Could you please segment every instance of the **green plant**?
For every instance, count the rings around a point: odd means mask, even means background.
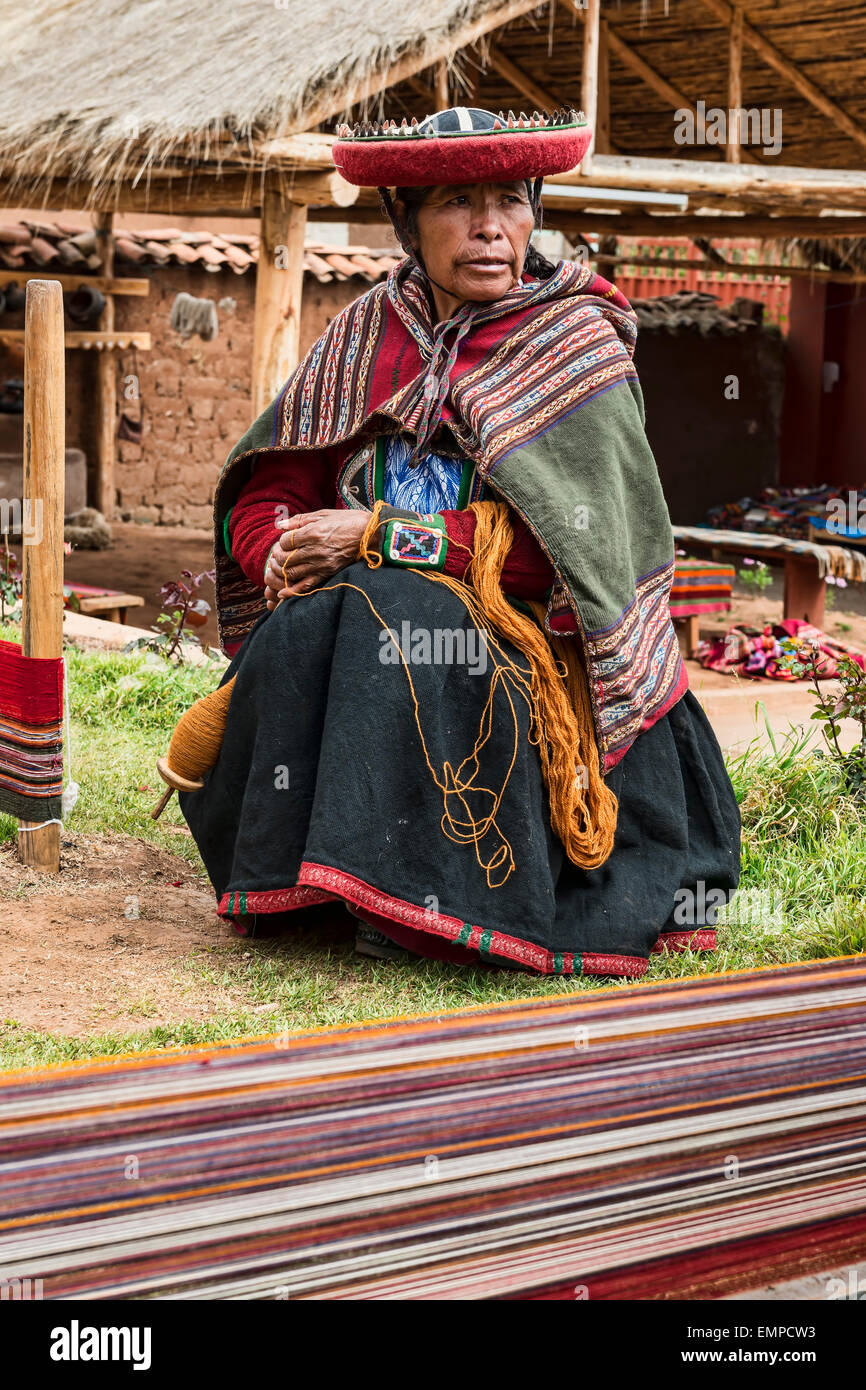
[[[843,773],[848,790],[857,797],[866,799],[866,672],[852,656],[844,654],[837,661],[835,678],[838,682],[838,688],[827,690],[821,684],[828,679],[825,671],[826,659],[816,643],[798,643],[792,653],[783,660],[795,676],[809,676],[814,686],[816,706],[810,717],[822,724],[822,732],[828,746],[827,755],[838,763]],[[853,719],[860,727],[860,742],[847,753],[840,747],[841,719]]]
[[[755,561],[747,557],[744,561],[744,566],[749,566],[753,568],[742,568],[737,571],[740,582],[747,591],[753,594],[761,594],[772,582],[772,574],[768,565],[762,561]]]
[[[143,647],[177,663],[184,663],[184,646],[193,645],[198,648],[203,645],[189,627],[199,622],[204,622],[211,605],[198,595],[204,581],[214,582],[215,571],[205,571],[198,574],[183,570],[180,579],[167,582],[161,586],[160,593],[162,610],[153,629],[154,637],[137,639],[125,646],[124,651],[130,652]],[[208,655],[211,650],[205,646]]]
[[[825,599],[825,609],[829,611],[835,608],[839,589],[847,587],[847,582],[844,577],[827,574],[826,578]]]

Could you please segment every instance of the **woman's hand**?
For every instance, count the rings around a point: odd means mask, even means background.
[[[265,596],[269,611],[276,607],[278,599],[315,588],[357,558],[361,538],[370,519],[369,512],[352,509],[323,509],[312,512],[297,514],[277,523],[277,529],[283,532],[267,563]]]

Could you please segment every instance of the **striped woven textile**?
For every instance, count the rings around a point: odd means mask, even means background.
[[[61,816],[62,768],[63,660],[24,657],[18,644],[0,640],[0,812],[37,824]]]
[[[675,562],[674,577],[669,603],[671,617],[686,617],[712,612],[726,611],[730,609],[735,570],[733,565],[677,557]]]
[[[42,1279],[44,1298],[537,1299],[710,1298],[845,1265],[866,1255],[866,957],[518,1002],[469,1011],[1,1075],[0,1279]]]

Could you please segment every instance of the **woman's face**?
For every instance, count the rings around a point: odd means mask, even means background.
[[[430,278],[459,300],[490,302],[502,297],[517,283],[522,273],[525,255],[534,222],[534,215],[524,182],[438,186],[430,190],[417,212],[418,248]]]

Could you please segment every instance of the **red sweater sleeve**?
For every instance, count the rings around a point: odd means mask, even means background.
[[[553,566],[524,522],[514,509],[510,507],[510,519],[514,533],[514,540],[504,565],[501,580],[503,591],[515,597],[525,599],[542,600],[554,582]],[[474,542],[476,519],[471,509],[445,511],[441,514],[445,520],[449,542],[443,571],[462,580],[470,560]]]
[[[242,489],[229,518],[228,529],[232,555],[252,583],[264,586],[264,572],[268,554],[281,533],[276,527],[276,522],[290,515],[334,506],[333,469],[321,454],[297,457],[289,464],[284,454],[275,451],[266,453],[257,461],[254,473]]]

